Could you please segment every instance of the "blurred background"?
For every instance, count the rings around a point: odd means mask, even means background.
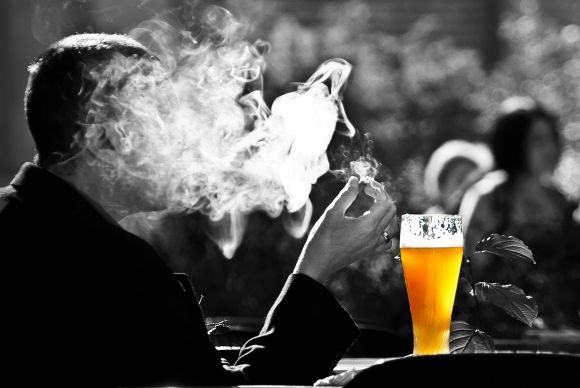
[[[500,102],[512,95],[533,96],[558,117],[563,141],[562,155],[554,174],[557,186],[571,204],[580,201],[580,2],[573,0],[380,0],[354,1],[302,0],[251,0],[217,1],[210,2],[225,7],[249,26],[249,41],[261,37],[273,46],[266,58],[265,95],[268,102],[292,88],[292,82],[305,81],[321,62],[332,57],[343,57],[355,66],[345,96],[345,108],[354,125],[373,139],[374,156],[383,164],[382,177],[396,201],[399,212],[421,212],[436,204],[423,185],[425,167],[432,152],[451,138],[485,143]],[[33,159],[34,148],[25,123],[22,102],[27,76],[26,65],[53,41],[75,32],[127,32],[140,22],[165,12],[185,13],[192,3],[184,0],[76,0],[58,1],[6,0],[0,2],[0,34],[2,53],[0,64],[0,187],[7,185],[22,163]],[[174,268],[191,274],[198,293],[204,295],[202,306],[208,316],[264,317],[293,267],[304,241],[286,235],[280,221],[258,213],[252,214],[244,241],[232,261],[224,259],[195,221],[168,217],[162,226],[175,231],[170,238],[149,237]],[[340,272],[329,287],[358,321],[376,324],[402,334],[410,334],[410,319],[400,262],[366,261]],[[343,184],[328,173],[313,187],[314,221]]]

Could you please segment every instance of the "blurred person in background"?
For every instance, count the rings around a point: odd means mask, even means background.
[[[444,143],[433,152],[428,161],[425,170],[424,186],[431,205],[425,212],[429,213],[458,214],[460,203],[466,190],[493,167],[493,157],[486,145],[472,143],[462,140],[451,140]]]
[[[472,260],[475,278],[479,281],[499,282],[505,284],[513,283],[538,300],[539,310],[538,327],[558,328],[579,324],[577,313],[580,290],[579,266],[580,262],[579,248],[580,232],[572,217],[574,207],[553,183],[552,176],[561,155],[561,142],[558,121],[555,115],[530,98],[524,97],[512,97],[503,102],[491,130],[490,146],[498,169],[491,172],[467,191],[460,208],[465,227],[465,254],[471,256],[478,241],[493,233],[515,236],[525,242],[533,252],[537,265],[510,262],[498,257],[478,255]],[[499,317],[495,329],[502,335],[519,335],[523,327],[517,323],[507,322],[504,326]]]
[[[8,187],[0,188],[0,249],[3,265],[1,286],[3,323],[1,355],[4,361],[3,382],[9,386],[115,386],[277,384],[311,385],[317,379],[331,374],[335,364],[358,334],[357,326],[325,287],[334,272],[362,258],[390,256],[395,244],[384,232],[395,217],[395,206],[380,184],[370,180],[363,191],[375,199],[365,215],[358,218],[345,217],[345,212],[359,194],[359,180],[353,177],[312,228],[294,270],[269,313],[261,333],[243,346],[235,366],[225,365],[208,337],[203,316],[190,285],[177,279],[150,245],[119,226],[120,208],[133,212],[159,210],[162,202],[146,196],[142,189],[126,182],[108,180],[102,169],[107,167],[86,147],[79,147],[77,140],[83,137],[81,119],[95,86],[87,70],[120,56],[156,61],[143,45],[125,35],[81,34],[66,38],[54,44],[32,64],[25,99],[26,116],[38,153],[34,163],[26,163]],[[111,152],[115,152],[116,134],[103,134]]]

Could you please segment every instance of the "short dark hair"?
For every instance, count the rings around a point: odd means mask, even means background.
[[[51,164],[50,160],[56,155],[69,155],[75,151],[73,145],[76,135],[82,127],[79,122],[84,112],[83,108],[90,99],[96,84],[85,77],[86,67],[93,63],[102,63],[112,58],[115,53],[128,57],[153,57],[144,46],[128,36],[105,34],[79,34],[67,37],[55,43],[29,66],[29,77],[25,95],[25,112],[29,127],[37,149],[39,163]]]
[[[508,106],[497,117],[492,125],[490,143],[490,148],[495,159],[496,167],[504,170],[510,175],[526,170],[526,155],[525,142],[529,134],[532,124],[537,120],[544,120],[550,129],[556,143],[560,146],[559,126],[557,117],[537,102],[528,98],[514,97],[505,101],[503,105]],[[520,103],[513,101],[520,98]]]

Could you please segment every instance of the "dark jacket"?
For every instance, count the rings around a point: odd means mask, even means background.
[[[0,250],[3,328],[0,349],[3,367],[2,381],[9,382],[85,386],[89,385],[220,384],[311,384],[317,379],[330,374],[336,362],[357,335],[357,329],[349,316],[322,285],[304,275],[291,275],[270,312],[260,335],[244,345],[235,366],[224,366],[209,339],[199,305],[184,290],[150,245],[124,230],[102,210],[65,181],[32,164],[26,164],[8,187],[0,189]]]

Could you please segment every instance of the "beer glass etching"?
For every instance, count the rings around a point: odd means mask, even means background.
[[[407,292],[412,316],[414,340],[414,355],[441,354],[449,353],[449,334],[451,318],[463,252],[463,238],[461,217],[453,215],[416,215],[404,214],[402,218],[400,239],[401,255]]]

